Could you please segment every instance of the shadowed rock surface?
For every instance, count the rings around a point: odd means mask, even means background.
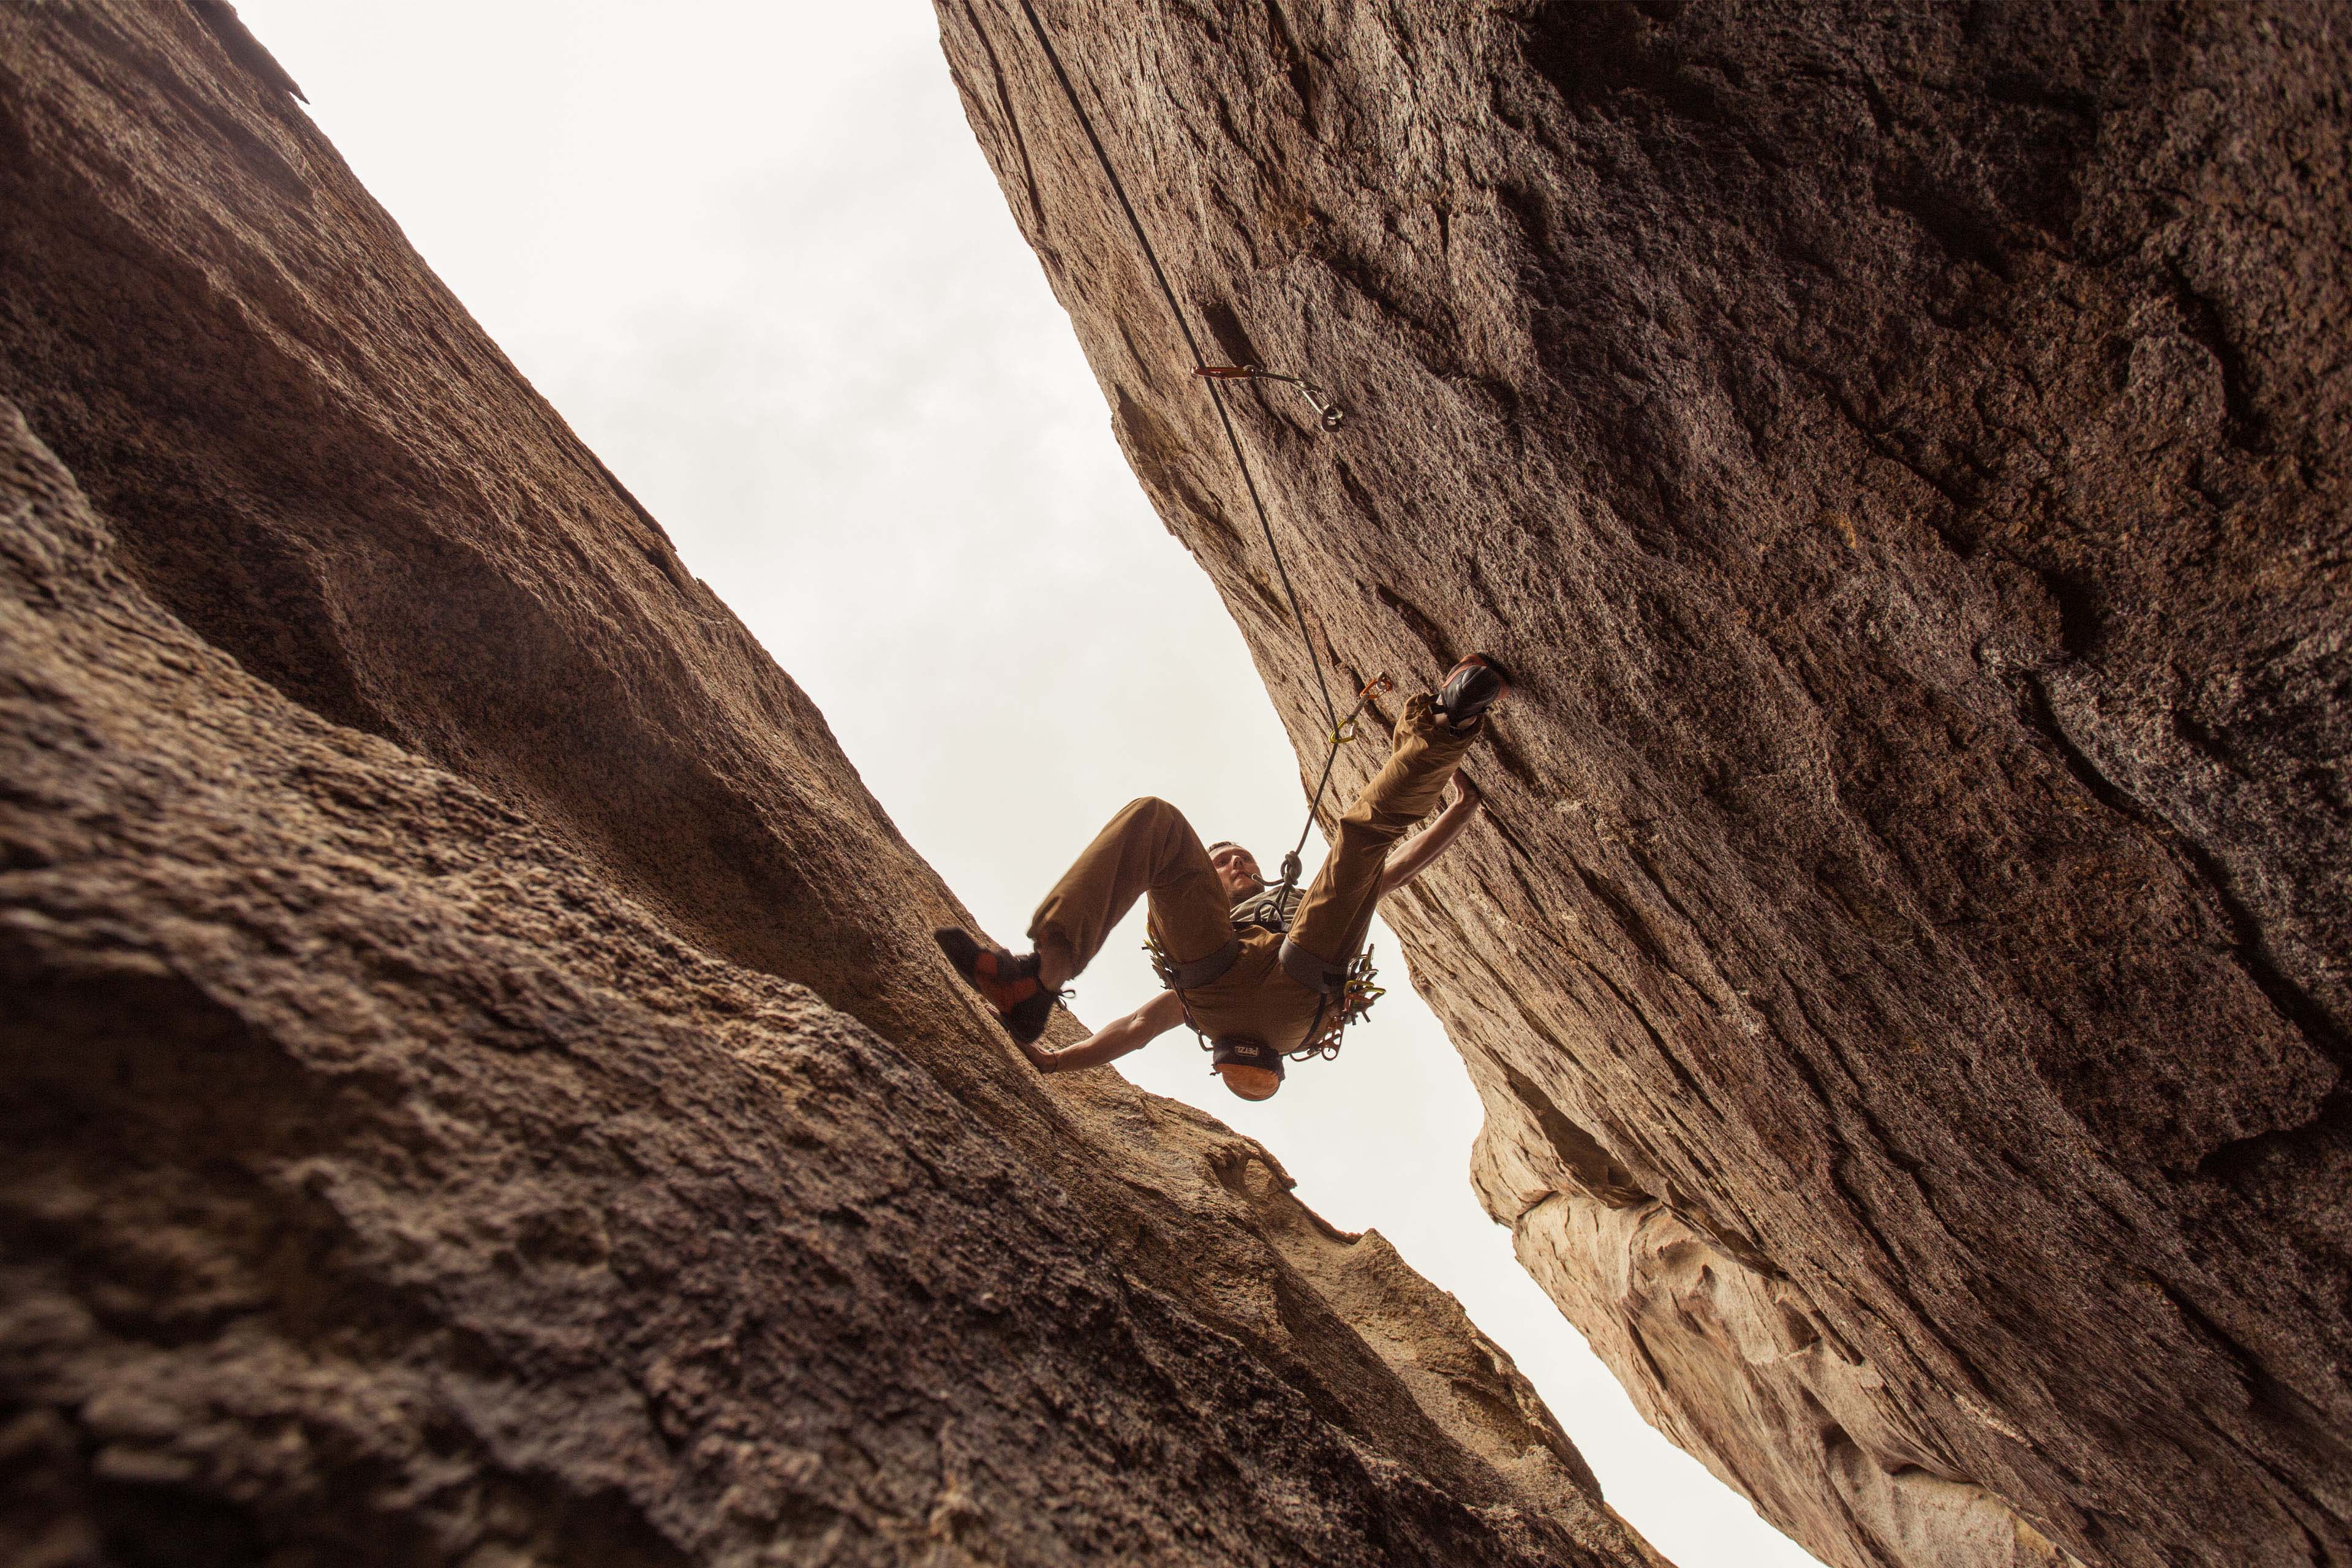
[[[1487,1108],[1473,1177],[1528,1266],[1663,1428],[1833,1564],[2332,1564],[2351,1562],[2351,924],[2345,903],[2352,681],[2346,607],[2352,35],[2330,4],[1848,5],[1293,0],[1036,0],[1207,356],[1312,376],[1350,409],[1335,435],[1287,387],[1242,387],[1230,403],[1324,650],[1343,679],[1430,676],[1469,649],[1499,652],[1524,680],[1482,763],[1494,814],[1391,912]],[[1232,606],[1303,757],[1321,755],[1313,683],[1206,393],[1018,0],[937,0],[969,118],[1089,354],[1135,471]]]
[[[1509,1361],[1378,1237],[1337,1235],[1300,1205],[1265,1150],[1105,1073],[1043,1085],[971,1005],[926,935],[961,910],[892,829],[809,704],[425,269],[287,96],[292,83],[221,4],[91,0],[0,8],[0,1557],[12,1564],[927,1563],[1653,1564]]]

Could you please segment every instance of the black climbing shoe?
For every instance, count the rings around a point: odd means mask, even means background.
[[[937,928],[934,940],[956,969],[998,1015],[1009,1035],[1017,1044],[1027,1045],[1040,1037],[1061,994],[1045,987],[1038,978],[1038,955],[1034,952],[1016,955],[982,944],[961,928]]]
[[[1490,657],[1479,654],[1465,655],[1449,672],[1433,703],[1436,710],[1445,715],[1455,731],[1466,731],[1474,726],[1488,707],[1510,691],[1512,681],[1507,672]]]

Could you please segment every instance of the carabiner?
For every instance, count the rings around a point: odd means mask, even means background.
[[[1194,374],[1213,379],[1234,380],[1265,380],[1285,382],[1296,386],[1317,414],[1324,429],[1337,431],[1344,423],[1346,415],[1328,390],[1302,377],[1266,370],[1253,364],[1238,365],[1202,365],[1195,368]]]

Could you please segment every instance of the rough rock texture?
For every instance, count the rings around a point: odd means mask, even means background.
[[[1474,1177],[1528,1264],[1661,1426],[1834,1564],[2352,1563],[2350,921],[2346,917],[2352,676],[2346,604],[2352,305],[2352,31],[2326,2],[1818,4],[1705,0],[1035,0],[1207,353],[1312,375],[1352,410],[1335,436],[1286,387],[1243,388],[1232,404],[1323,647],[1345,676],[1428,675],[1472,647],[1502,653],[1525,679],[1482,771],[1496,811],[1392,915],[1488,1107]],[[978,135],[1090,355],[1136,472],[1231,604],[1304,756],[1320,754],[1312,684],[1205,393],[1018,0],[938,0],[947,50]]]
[[[1377,1238],[1337,1236],[1299,1205],[1264,1149],[1103,1073],[1044,1086],[971,1005],[925,935],[959,909],[870,800],[813,709],[437,284],[288,98],[285,77],[216,3],[0,5],[0,1559],[15,1564],[906,1563],[1652,1564],[1509,1362]]]

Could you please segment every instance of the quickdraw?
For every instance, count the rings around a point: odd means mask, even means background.
[[[1387,993],[1374,982],[1377,973],[1372,962],[1370,946],[1360,948],[1349,963],[1337,1007],[1328,1007],[1318,1014],[1317,1023],[1300,1049],[1291,1054],[1291,1060],[1303,1060],[1312,1057],[1333,1060],[1339,1053],[1344,1030],[1349,1025],[1364,1019],[1379,998]]]
[[[1343,426],[1346,415],[1328,390],[1302,377],[1266,370],[1255,365],[1200,365],[1193,371],[1196,375],[1221,380],[1258,380],[1282,382],[1295,385],[1316,412],[1324,429],[1336,431]]]
[[[1327,736],[1328,747],[1327,755],[1302,832],[1292,850],[1286,853],[1281,864],[1282,875],[1280,884],[1286,896],[1296,886],[1302,870],[1301,856],[1307,836],[1311,833],[1340,747],[1358,738],[1357,721],[1373,697],[1395,689],[1393,679],[1383,671],[1362,688],[1356,701],[1345,717],[1338,721]]]

